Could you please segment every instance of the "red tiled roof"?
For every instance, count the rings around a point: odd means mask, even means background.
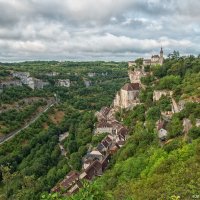
[[[125,141],[118,141],[117,144],[120,145],[124,145],[125,143]]]
[[[105,121],[101,121],[97,124],[97,128],[102,128],[111,127],[113,126],[109,123]]]
[[[113,142],[112,141],[112,140],[108,135],[105,139],[105,141],[107,141],[109,143]]]
[[[140,88],[140,87],[139,83],[129,83],[125,84],[122,88],[123,90],[130,91],[139,90]]]
[[[101,114],[105,116],[110,112],[111,108],[105,107],[103,107],[100,111]]]
[[[87,174],[88,173],[92,170],[95,169],[96,171],[102,168],[102,165],[99,161],[95,160],[89,167],[85,169],[85,173]]]
[[[66,177],[60,184],[60,186],[65,188],[66,189],[70,188],[74,183],[75,181],[79,179],[79,173],[74,171],[70,172],[69,173]]]
[[[118,136],[120,134],[124,136],[128,134],[128,130],[124,127],[122,127],[118,132]]]
[[[101,142],[104,146],[105,147],[107,148],[109,145],[110,144],[106,141],[104,140]]]

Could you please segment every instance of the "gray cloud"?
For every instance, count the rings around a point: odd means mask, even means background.
[[[200,2],[196,0],[191,1],[187,0],[109,0],[41,0],[11,0],[13,1],[0,0],[0,61],[12,61],[40,59],[47,60],[57,59],[55,60],[65,59],[92,60],[103,59],[110,60],[114,59],[119,60],[128,60],[143,56],[149,56],[153,53],[158,53],[161,44],[164,48],[166,55],[175,49],[184,54],[199,54],[200,50],[199,44],[200,34],[200,27],[199,23],[200,17]]]

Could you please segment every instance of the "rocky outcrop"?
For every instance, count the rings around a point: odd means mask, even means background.
[[[142,69],[135,69],[134,71],[130,70],[128,72],[129,78],[131,83],[137,83],[141,84],[141,78],[147,75],[146,74]]]
[[[163,96],[170,96],[171,97],[173,93],[172,91],[168,90],[154,90],[153,95],[153,101],[157,101]]]

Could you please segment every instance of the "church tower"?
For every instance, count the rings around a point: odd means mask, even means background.
[[[162,46],[160,52],[160,57],[159,62],[161,66],[163,63],[164,58],[163,55],[163,51]]]

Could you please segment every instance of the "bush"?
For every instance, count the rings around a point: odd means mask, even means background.
[[[171,76],[166,76],[163,78],[161,78],[158,85],[158,89],[167,89],[172,90],[176,88],[181,82],[181,80],[180,76],[176,76],[170,75]]]
[[[188,134],[189,134],[189,136],[193,139],[198,139],[196,138],[200,137],[200,127],[195,127],[191,128]]]

